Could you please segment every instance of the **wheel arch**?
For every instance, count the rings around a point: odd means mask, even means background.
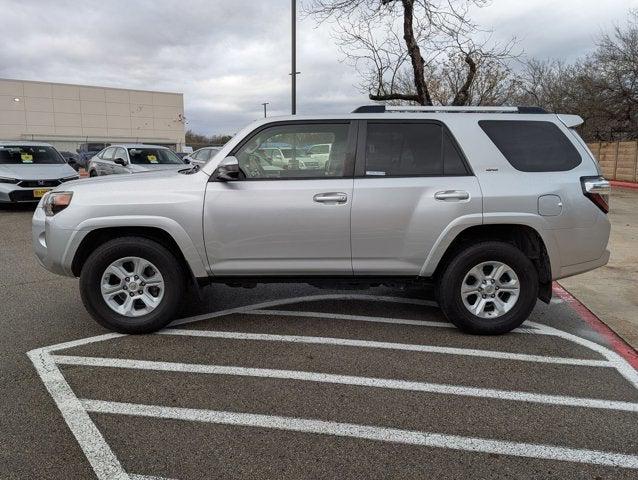
[[[79,277],[83,266],[90,255],[98,246],[110,240],[127,236],[136,236],[149,239],[157,242],[166,248],[175,255],[179,262],[183,265],[188,276],[194,280],[207,276],[205,267],[198,255],[192,242],[188,243],[184,238],[178,238],[166,229],[158,226],[133,226],[123,225],[121,226],[104,226],[91,229],[82,239],[74,252],[71,264],[71,270],[74,276]]]
[[[468,245],[484,241],[500,241],[514,245],[532,260],[538,273],[539,281],[539,298],[548,304],[552,295],[552,266],[548,247],[542,235],[532,225],[503,223],[501,224],[486,224],[470,226],[462,230],[455,236],[447,241],[445,247],[439,250],[436,265],[430,264],[427,276],[438,278],[447,265],[456,254]],[[427,271],[426,265],[423,269]]]

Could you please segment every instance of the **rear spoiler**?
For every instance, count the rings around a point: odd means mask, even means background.
[[[576,115],[558,114],[557,117],[566,127],[571,128],[575,128],[583,124],[584,120],[580,116]]]

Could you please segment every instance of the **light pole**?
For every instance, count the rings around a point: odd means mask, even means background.
[[[267,107],[269,104],[267,101],[266,103],[262,103],[264,110],[264,118],[267,118]]]
[[[292,70],[291,68],[292,86],[291,111],[292,115],[296,115],[296,85],[297,75],[301,72],[297,72],[296,57],[296,0],[291,0],[291,41],[292,47],[291,56]]]

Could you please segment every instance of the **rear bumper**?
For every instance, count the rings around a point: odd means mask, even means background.
[[[610,258],[610,254],[609,250],[605,250],[604,254],[599,258],[595,260],[577,264],[566,266],[561,267],[559,276],[554,279],[556,280],[576,275],[590,271],[603,266],[608,263]]]

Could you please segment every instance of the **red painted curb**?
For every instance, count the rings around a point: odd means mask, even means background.
[[[634,189],[638,189],[638,183],[623,181],[618,181],[612,180],[610,182],[613,188],[614,187],[625,188]]]
[[[555,282],[553,284],[553,293],[567,303],[571,308],[577,312],[581,319],[607,340],[615,352],[625,359],[634,369],[638,370],[638,352],[610,328],[588,308],[561,286]]]

